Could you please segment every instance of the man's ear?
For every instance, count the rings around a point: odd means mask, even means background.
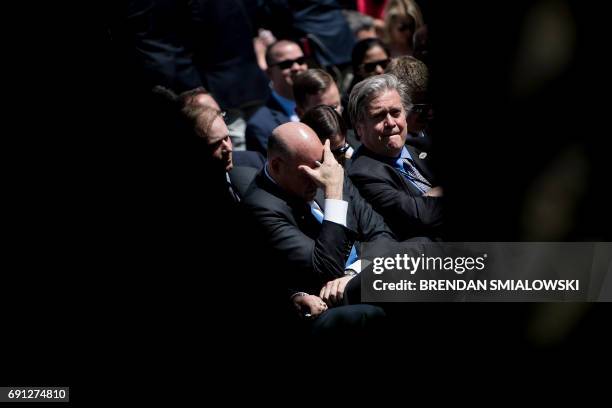
[[[362,141],[361,138],[362,133],[363,135],[363,125],[360,123],[354,125],[355,135],[356,139],[360,141]]]
[[[269,165],[269,170],[274,174],[279,174],[282,160],[279,156],[273,158],[268,161]]]

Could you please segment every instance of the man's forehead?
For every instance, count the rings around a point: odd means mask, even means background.
[[[206,139],[208,144],[214,144],[228,136],[229,136],[229,131],[222,117],[216,117],[211,125],[208,133]]]
[[[402,104],[401,99],[399,95],[396,90],[387,90],[377,96],[369,103],[368,108],[370,111],[383,109],[388,108],[401,108]]]
[[[303,54],[300,47],[295,44],[291,43],[285,43],[276,47],[272,50],[272,55],[274,58],[278,58],[283,56],[287,54],[295,54],[298,56],[304,55]]]

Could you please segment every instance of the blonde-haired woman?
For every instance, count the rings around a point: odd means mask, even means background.
[[[385,39],[391,51],[392,57],[407,55],[413,55],[414,51],[414,44],[413,39],[414,33],[425,25],[420,8],[414,0],[390,0],[385,10]]]

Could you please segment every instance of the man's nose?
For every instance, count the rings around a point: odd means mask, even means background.
[[[375,73],[379,75],[384,73],[384,70],[381,65],[376,65],[375,72]]]
[[[387,113],[384,123],[386,127],[388,127],[392,128],[396,126],[396,123],[395,118],[392,117],[390,113]]]
[[[232,143],[231,138],[228,137],[227,139],[223,141],[224,150],[227,152],[232,152],[233,148],[233,147]]]

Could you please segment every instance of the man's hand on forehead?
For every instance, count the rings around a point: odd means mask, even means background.
[[[305,165],[300,165],[299,169],[306,174],[320,187],[324,189],[326,198],[342,199],[342,192],[344,180],[344,168],[337,162],[330,149],[330,142],[328,138],[325,142],[324,146],[322,162],[314,161],[315,169]]]

